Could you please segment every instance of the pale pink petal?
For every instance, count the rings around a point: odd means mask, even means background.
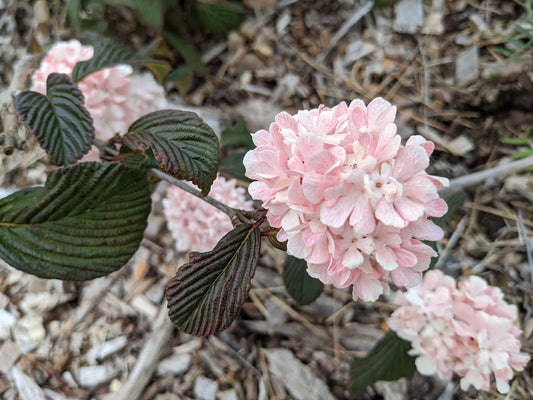
[[[436,371],[436,360],[428,355],[422,355],[418,357],[417,357],[415,361],[416,366],[418,371],[423,375],[429,376],[434,374]]]
[[[395,208],[393,203],[389,202],[383,197],[378,203],[376,208],[375,213],[376,218],[384,224],[395,227],[401,228],[406,227],[407,223],[397,211]]]
[[[369,103],[367,107],[368,123],[369,126],[382,126],[394,122],[395,117],[396,113],[396,107],[391,105],[390,103],[382,98],[376,98]]]
[[[415,221],[421,218],[424,214],[424,205],[412,199],[406,197],[402,197],[394,201],[394,207],[403,220],[410,221]]]
[[[407,180],[416,174],[428,167],[429,163],[429,157],[423,148],[416,146],[408,146],[400,149],[396,157],[393,169],[393,176],[401,182]]]
[[[320,209],[320,221],[325,224],[334,228],[338,228],[345,224],[348,217],[352,212],[354,208],[354,197],[346,195],[338,198],[333,204],[329,204],[323,203]]]
[[[369,200],[363,196],[357,196],[354,201],[353,210],[350,216],[349,222],[354,228],[358,232],[362,235],[369,234],[375,229],[376,223],[374,215],[374,212],[371,207]]]

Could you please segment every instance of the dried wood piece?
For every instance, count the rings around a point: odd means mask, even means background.
[[[334,398],[327,385],[316,376],[309,367],[296,358],[292,352],[286,349],[280,348],[275,349],[263,349],[263,352],[266,356],[269,363],[269,369],[272,374],[282,381],[287,389],[296,400],[333,400]]]
[[[81,387],[88,388],[92,388],[97,386],[103,383],[108,382],[116,375],[116,371],[108,364],[102,365],[84,366],[79,369],[78,374],[78,382]]]
[[[441,35],[444,31],[443,17],[444,11],[444,0],[433,0],[432,3],[431,9],[425,20],[425,25],[423,29],[423,33],[428,34],[437,35]]]
[[[456,61],[456,71],[455,73],[456,81],[459,86],[463,86],[475,80],[479,75],[479,61],[478,48],[474,45],[458,54]]]
[[[194,392],[195,398],[202,400],[215,400],[218,389],[218,382],[212,380],[208,378],[203,376],[199,376],[195,381],[194,388]]]
[[[17,346],[14,342],[10,340],[6,340],[0,348],[0,373],[7,375],[11,368],[18,359],[20,355],[20,353]]]
[[[14,381],[17,390],[20,396],[21,400],[46,400],[44,393],[34,380],[27,375],[20,371],[18,368],[14,367],[11,371],[11,375]]]
[[[93,364],[97,361],[100,361],[124,348],[128,344],[128,339],[126,335],[122,335],[110,340],[105,342],[98,346],[92,348],[87,354],[87,361],[89,364]]]
[[[15,325],[16,321],[16,317],[5,309],[0,309],[0,340],[6,340],[10,338],[11,332],[11,328]]]
[[[46,332],[43,326],[43,320],[42,316],[31,313],[19,319],[13,329],[13,335],[18,346],[20,352],[24,354],[38,347],[44,340],[46,336]]]
[[[143,294],[138,294],[133,298],[131,302],[131,306],[141,313],[145,315],[150,321],[154,319],[157,315],[158,311],[156,306]]]
[[[412,34],[416,33],[424,24],[424,15],[422,1],[420,0],[400,0],[395,5],[395,17],[393,27],[396,32]]]
[[[157,372],[160,376],[166,373],[170,373],[176,376],[184,373],[189,370],[190,365],[192,360],[192,355],[188,353],[179,353],[174,352],[174,354],[164,359],[158,364],[157,368]]]
[[[174,327],[168,318],[166,301],[161,307],[154,323],[152,332],[147,336],[145,344],[132,371],[120,391],[116,395],[115,400],[136,400],[140,397],[156,368],[160,358],[168,343],[172,334]]]

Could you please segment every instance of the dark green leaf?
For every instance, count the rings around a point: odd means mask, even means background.
[[[79,31],[81,27],[81,0],[68,0],[68,1],[64,8],[69,20],[71,24],[75,30]]]
[[[221,146],[230,146],[245,147],[251,149],[255,147],[250,133],[246,126],[244,120],[239,119],[234,125],[226,129],[221,132]]]
[[[410,356],[408,352],[411,348],[410,343],[398,337],[392,330],[376,343],[366,357],[353,359],[351,369],[351,379],[348,385],[349,390],[355,395],[363,393],[368,386],[378,381],[392,381],[404,377],[410,378],[413,374],[416,368],[415,361],[415,357]]]
[[[171,82],[181,95],[185,95],[189,91],[192,86],[193,81],[194,77],[194,73],[191,68],[186,65],[182,65],[168,73],[164,80],[167,82]]]
[[[192,335],[203,336],[216,333],[229,327],[237,315],[248,294],[259,256],[261,237],[258,224],[250,225],[243,224],[236,227],[222,238],[212,251],[204,253],[193,253],[189,255],[190,261],[179,268],[176,275],[170,281],[167,286],[166,293],[171,321],[181,330]]]
[[[526,138],[515,138],[507,137],[500,139],[500,141],[505,144],[516,145],[527,145],[529,144],[529,140]]]
[[[142,23],[158,32],[160,32],[163,26],[163,19],[164,9],[160,0],[105,0],[106,3],[111,4],[124,4],[132,7],[135,11],[139,19]]]
[[[242,181],[252,181],[245,176],[245,168],[243,162],[244,153],[240,152],[238,153],[230,154],[222,159],[220,166],[220,171],[230,175],[235,178]]]
[[[375,0],[374,3],[373,8],[375,9],[394,5],[398,0]]]
[[[16,96],[15,105],[16,110],[25,125],[35,134],[40,145],[58,165],[67,165],[75,162],[88,152],[94,139],[94,133],[93,120],[84,106],[84,98],[82,93],[74,82],[66,74],[52,73],[47,77],[47,95],[31,91],[24,91]]]
[[[161,60],[154,60],[150,61],[142,62],[142,65],[150,70],[156,80],[161,85],[170,71],[171,67],[169,63],[165,61]]]
[[[307,261],[288,255],[285,261],[283,271],[283,280],[288,293],[301,305],[305,305],[310,304],[318,298],[322,292],[324,284],[320,280],[313,278],[307,273]]]
[[[240,6],[234,3],[227,3],[223,4],[219,3],[199,3],[194,3],[195,11],[202,25],[210,31],[216,34],[226,34],[232,29],[238,28],[244,19],[244,16]]]
[[[194,72],[201,75],[205,73],[205,67],[202,61],[200,53],[196,49],[186,42],[180,39],[175,35],[167,31],[168,32],[164,32],[164,38],[183,58],[188,67]]]
[[[511,158],[514,160],[522,159],[529,156],[533,154],[533,149],[528,149],[511,155]]]
[[[201,190],[204,196],[208,194],[212,183],[216,177],[218,167],[219,155],[218,138],[208,125],[194,113],[176,110],[162,110],[147,114],[134,122],[129,128],[128,132],[123,138],[124,144],[132,149],[143,151],[151,149],[162,168],[177,179],[189,180],[196,184]]]
[[[451,195],[445,199],[448,206],[448,210],[446,214],[441,217],[431,217],[430,219],[437,225],[442,227],[447,220],[462,206],[465,200],[464,194],[460,192]]]
[[[514,58],[519,58],[519,56],[518,54],[506,49],[502,47],[496,47],[495,46],[494,51],[507,57]]]
[[[121,64],[138,64],[151,60],[150,54],[153,50],[153,46],[149,46],[139,51],[129,49],[107,38],[100,38],[94,42],[94,53],[92,58],[86,61],[78,62],[75,66],[72,73],[72,80],[79,81],[88,75],[99,70]]]
[[[0,257],[13,267],[40,277],[73,280],[93,279],[110,273],[122,267],[139,247],[151,208],[150,193],[145,171],[128,169],[114,163],[81,163],[51,172],[44,186],[24,189],[0,200]]]

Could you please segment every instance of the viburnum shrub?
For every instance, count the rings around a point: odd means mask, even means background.
[[[433,220],[446,215],[449,206],[439,196],[439,189],[448,184],[447,179],[426,173],[435,145],[420,136],[411,136],[403,145],[394,123],[396,108],[380,97],[367,104],[360,100],[291,114],[281,112],[267,129],[252,134],[254,146],[243,158],[251,198],[232,180],[219,175],[220,143],[212,129],[194,113],[168,109],[163,90],[148,74],[137,75],[129,65],[151,61],[146,52],[137,53],[103,39],[93,48],[74,41],[54,45],[32,78],[32,89],[16,95],[15,110],[58,168],[50,173],[43,187],[28,187],[0,200],[0,256],[13,267],[40,277],[70,280],[94,279],[120,269],[139,248],[151,208],[149,175],[172,183],[163,202],[163,210],[178,252],[190,251],[188,262],[180,266],[166,288],[170,319],[183,332],[203,337],[230,327],[247,297],[264,238],[288,253],[282,274],[287,290],[299,304],[308,304],[318,297],[325,283],[343,288],[351,285],[354,300],[373,301],[390,292],[390,285],[409,289],[396,295],[397,309],[387,321],[392,330],[382,338],[364,359],[354,360],[349,388],[356,394],[377,380],[394,380],[419,370],[424,375],[436,374],[444,378],[461,377],[461,387],[489,390],[492,373],[499,391],[507,393],[514,371],[522,370],[530,359],[520,349],[517,308],[504,302],[502,292],[473,275],[456,285],[454,279],[432,269],[423,276],[436,253],[429,243],[442,239],[443,231]],[[95,143],[108,161],[87,161],[86,155]],[[226,143],[243,144],[247,141],[231,138]],[[89,159],[101,160],[95,153]]]

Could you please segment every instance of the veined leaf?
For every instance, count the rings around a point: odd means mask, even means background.
[[[210,31],[216,34],[225,34],[232,29],[238,28],[244,19],[244,15],[241,8],[238,4],[229,2],[224,4],[218,3],[205,3],[195,2],[193,5],[196,13],[201,23]]]
[[[306,305],[310,304],[319,297],[322,292],[324,285],[320,280],[311,277],[307,272],[307,264],[305,260],[291,256],[287,256],[284,264],[283,275],[283,280],[288,293],[301,305]]]
[[[123,138],[123,143],[132,149],[143,151],[151,149],[162,168],[177,179],[189,180],[196,184],[201,190],[204,196],[208,194],[212,183],[216,177],[219,159],[219,149],[217,137],[210,127],[194,113],[176,110],[162,110],[147,114],[134,122],[129,128],[128,132]]]
[[[349,390],[355,395],[363,393],[366,387],[380,380],[391,381],[404,377],[410,378],[416,369],[415,358],[409,355],[408,351],[412,348],[410,343],[398,337],[395,333],[391,331],[378,341],[370,351],[366,357],[353,359],[351,369],[351,379],[348,385]]]
[[[52,73],[47,77],[47,95],[31,91],[23,91],[16,96],[15,107],[23,123],[35,134],[40,145],[58,165],[67,165],[75,162],[88,152],[94,139],[94,132],[93,121],[89,113],[84,106],[84,96],[77,86],[66,74]]]
[[[151,59],[150,55],[153,50],[151,45],[139,51],[127,48],[107,38],[100,38],[94,42],[94,53],[92,58],[88,60],[79,62],[75,66],[72,73],[72,80],[79,81],[88,75],[99,70],[121,64],[127,64],[147,62]]]
[[[110,273],[121,268],[139,247],[151,207],[149,187],[145,171],[125,168],[115,163],[81,163],[51,172],[44,187],[26,188],[0,200],[0,257],[15,268],[41,277],[71,280],[83,280],[96,278]]]
[[[180,330],[193,335],[203,336],[213,334],[225,329],[230,326],[247,297],[258,260],[260,248],[260,231],[257,223],[253,225],[242,224],[236,227],[222,238],[212,251],[204,253],[191,253],[189,262],[179,268],[176,275],[169,281],[166,291],[170,319]]]

